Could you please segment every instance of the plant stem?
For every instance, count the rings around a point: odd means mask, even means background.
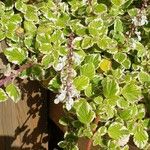
[[[67,92],[68,99],[71,95],[72,87],[72,69],[73,65],[72,67],[73,63],[73,49],[72,42],[74,38],[74,34],[72,32],[69,36],[68,41],[68,45],[67,46],[68,48],[67,61],[66,69],[67,73],[66,86],[67,90],[66,88]]]
[[[34,65],[33,64],[32,62],[25,64],[20,67],[19,69],[15,70],[15,73],[11,73],[10,76],[6,77],[5,78],[0,80],[0,87],[1,87],[7,82],[11,81],[12,80],[20,74],[18,73],[20,73],[29,68]]]
[[[94,121],[94,124],[96,124],[96,126],[93,130],[93,136],[96,131],[97,127],[97,126],[100,120],[100,118],[101,117],[97,116]],[[93,143],[92,138],[88,140],[87,143],[86,150],[91,150],[92,144]]]

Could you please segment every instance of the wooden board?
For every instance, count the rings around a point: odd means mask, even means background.
[[[23,96],[21,101],[20,101],[16,104],[11,101],[13,100],[8,100],[4,103],[0,103],[0,150],[8,150],[12,149],[13,150],[21,149],[42,150],[47,150],[48,148],[48,144],[47,123],[47,94],[45,90],[41,88],[39,84],[36,82],[31,82],[27,83],[20,83],[21,89],[22,87]]]

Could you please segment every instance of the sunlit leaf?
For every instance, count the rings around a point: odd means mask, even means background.
[[[89,78],[85,76],[81,75],[83,76],[79,76],[75,78],[73,83],[77,90],[81,91],[82,90],[86,89],[89,84]]]
[[[106,98],[113,98],[113,96],[116,96],[119,92],[119,87],[118,83],[114,80],[109,78],[104,78],[106,79],[103,79],[102,83],[103,89],[103,93]]]
[[[10,48],[6,48],[4,52],[5,55],[9,61],[15,64],[21,64],[26,58],[27,60],[27,55],[26,51],[20,48],[13,47],[15,48],[11,47]]]
[[[93,79],[93,78],[95,74],[95,68],[93,64],[94,63],[86,63],[88,64],[83,64],[85,65],[81,66],[80,71],[81,75],[87,76],[89,79]]]
[[[21,92],[19,88],[15,85],[12,83],[10,84],[6,87],[6,92],[11,99],[16,103],[21,99]]]
[[[0,102],[5,102],[8,98],[5,92],[1,87],[0,89]]]
[[[129,102],[133,103],[140,100],[141,96],[141,91],[140,87],[139,87],[133,83],[128,83],[130,84],[126,84],[123,88],[122,90],[122,94]]]
[[[122,136],[127,135],[128,135],[128,131],[126,127],[120,123],[119,122],[115,122],[111,124],[108,129],[108,135],[112,138],[116,140],[120,139]]]
[[[76,109],[77,116],[80,121],[85,124],[87,124],[91,123],[95,116],[95,114],[93,110],[92,112],[92,107],[90,106],[86,100],[82,99],[78,101],[78,107]]]

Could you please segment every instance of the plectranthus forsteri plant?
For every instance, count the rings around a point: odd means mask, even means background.
[[[23,79],[38,80],[46,88],[52,91],[57,95],[54,100],[54,104],[63,103],[64,114],[59,122],[63,125],[67,127],[64,136],[64,140],[57,143],[61,148],[67,150],[78,150],[80,147],[79,142],[82,138],[86,139],[86,144],[84,144],[84,149],[89,150],[93,147],[104,150],[128,150],[134,148],[145,150],[150,150],[150,53],[150,5],[148,0],[34,0],[18,0],[14,1],[0,1],[0,41],[8,46],[4,49],[0,49],[0,53],[9,61],[7,65],[0,60],[0,98],[0,102],[5,102],[9,98],[17,103],[21,98],[21,90],[19,89],[16,77]]]

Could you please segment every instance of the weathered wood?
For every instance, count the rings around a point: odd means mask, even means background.
[[[11,101],[13,100],[8,100],[4,103],[0,103],[0,150],[21,149],[44,150],[48,150],[48,144],[47,123],[47,104],[46,100],[47,98],[47,94],[45,90],[41,88],[39,84],[36,82],[31,82],[27,83],[21,83],[20,85],[22,89],[23,95],[22,100],[20,101],[16,104]]]
[[[19,85],[23,94],[22,97],[21,101],[20,101],[16,104],[10,100],[10,99],[3,103],[0,103],[0,150],[29,150],[46,150],[48,149],[48,145],[47,120],[48,116],[47,97],[47,91],[41,87],[39,83],[31,81],[30,82],[24,81],[26,82],[19,81],[18,86]],[[7,47],[6,43],[4,41],[0,42],[0,69],[7,64],[7,60],[5,56],[1,53],[5,47]]]

